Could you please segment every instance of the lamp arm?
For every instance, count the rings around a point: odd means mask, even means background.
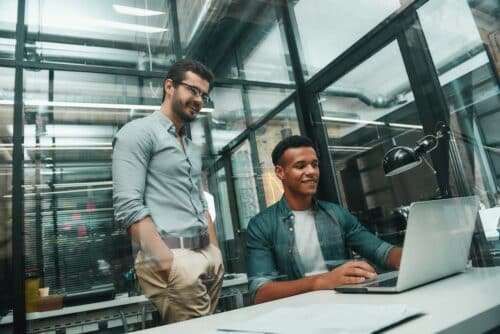
[[[436,137],[439,139],[444,138],[448,138],[451,132],[451,130],[449,126],[445,123],[443,121],[439,121],[436,126]]]
[[[421,155],[428,153],[435,149],[438,145],[439,141],[444,138],[447,139],[450,135],[450,127],[441,121],[436,124],[436,135],[428,135],[423,137],[417,141],[417,146],[414,147],[415,152]]]
[[[434,175],[438,174],[437,173],[436,170],[435,170],[427,159],[425,155],[421,155],[422,160],[424,161],[427,166],[431,169]]]
[[[438,137],[433,135],[428,135],[423,137],[417,141],[417,146],[414,147],[414,149],[417,154],[422,155],[426,153],[431,151],[437,147],[438,143]]]

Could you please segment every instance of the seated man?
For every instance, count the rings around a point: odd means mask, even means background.
[[[317,200],[315,196],[319,177],[318,157],[312,143],[308,138],[300,136],[291,136],[283,140],[273,149],[272,156],[276,175],[283,182],[284,194],[280,201],[267,208],[251,219],[248,225],[246,237],[247,267],[251,300],[256,304],[315,290],[330,289],[340,285],[360,283],[376,276],[375,269],[365,261],[348,261],[351,248],[365,258],[380,266],[398,269],[401,256],[401,248],[393,246],[381,240],[364,228],[348,211],[333,203]]]

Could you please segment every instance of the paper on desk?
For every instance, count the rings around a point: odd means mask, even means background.
[[[233,324],[229,323],[218,329],[218,333],[230,332],[235,333],[264,333],[268,334],[323,333],[372,333],[411,317],[422,314],[419,310],[413,309],[403,304],[371,305],[345,304],[315,304],[296,308],[280,308],[269,313],[247,321]]]

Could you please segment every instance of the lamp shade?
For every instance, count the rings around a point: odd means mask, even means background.
[[[383,162],[383,168],[386,176],[391,176],[399,174],[413,168],[421,163],[422,161],[419,155],[411,148],[402,146],[398,146],[391,149],[384,155]]]

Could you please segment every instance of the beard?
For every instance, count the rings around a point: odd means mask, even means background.
[[[191,102],[192,103],[187,102],[185,103],[174,94],[172,101],[172,110],[176,117],[177,117],[185,123],[189,123],[195,120],[197,114],[192,115],[190,112],[186,112],[184,108],[190,108],[199,109]]]

